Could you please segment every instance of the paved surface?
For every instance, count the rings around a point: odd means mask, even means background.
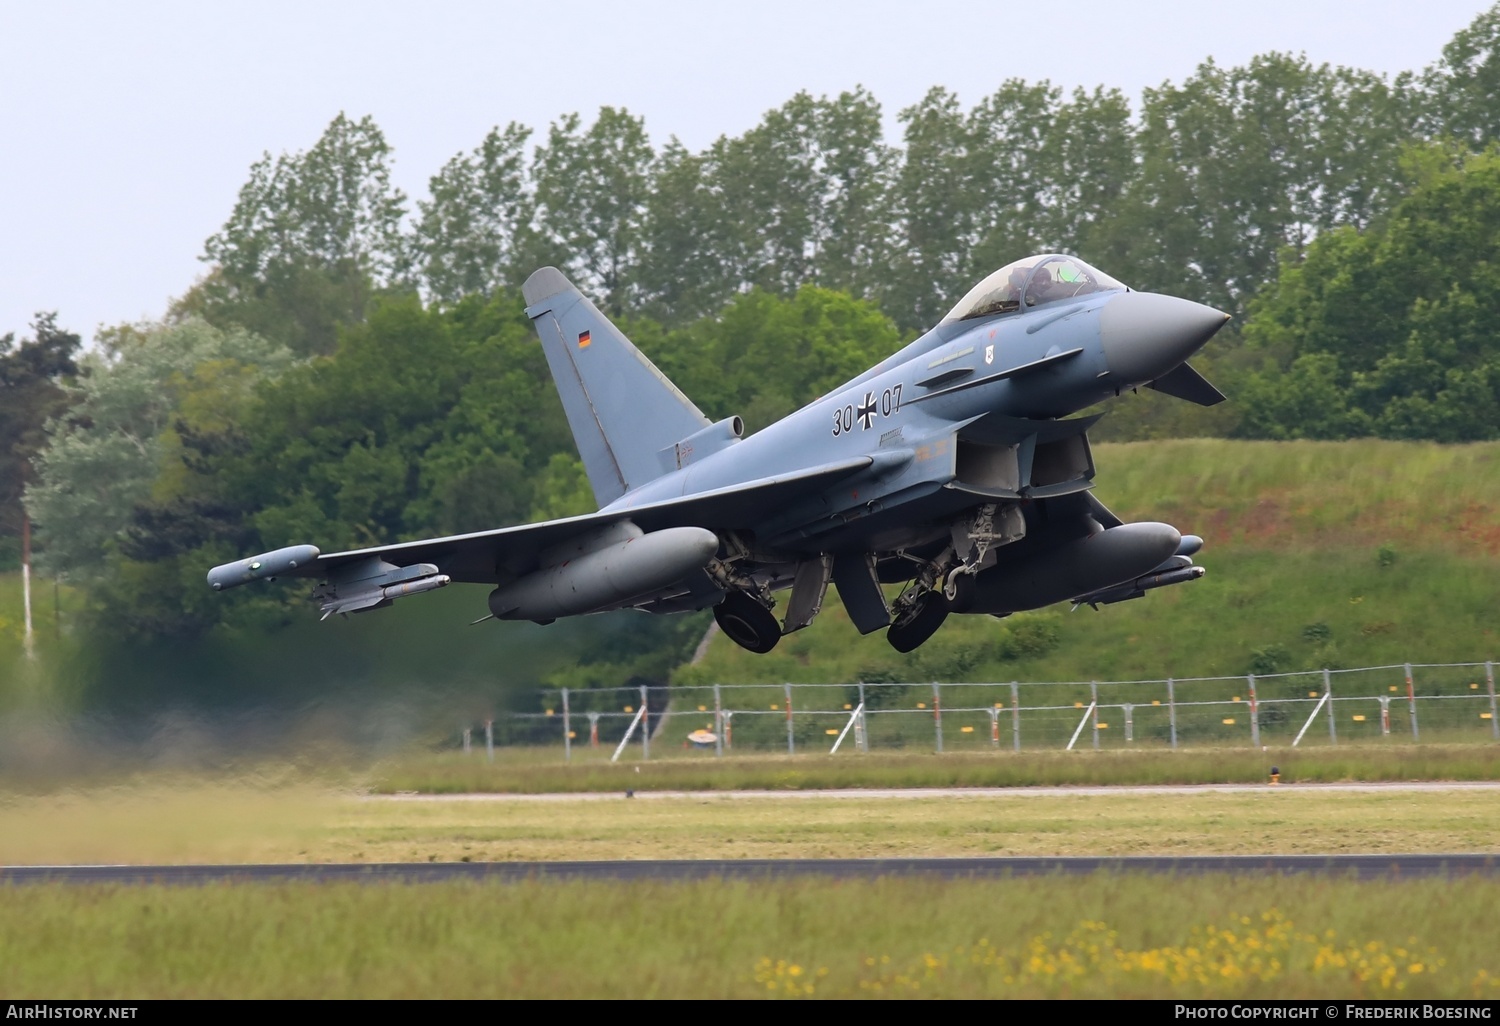
[[[1207,873],[1272,874],[1320,873],[1365,879],[1500,874],[1500,854],[1415,854],[1409,855],[1197,856],[1175,857],[1054,857],[732,860],[662,860],[570,862],[340,864],[0,867],[0,886],[39,883],[200,885],[221,882],[335,881],[416,883],[458,880],[595,879],[623,881],[721,879],[778,879],[819,876],[843,879],[920,876],[953,879],[1002,879],[1010,877],[1104,873],[1195,874]]]
[[[1157,795],[1185,795],[1219,793],[1369,793],[1463,791],[1500,792],[1500,781],[1462,782],[1407,781],[1395,782],[1309,784],[1222,784],[1194,785],[908,788],[793,789],[775,790],[634,790],[634,799],[772,799],[776,800],[874,798],[889,799]],[[551,793],[481,793],[437,794],[406,792],[368,796],[369,800],[427,802],[443,801],[518,802],[620,801],[625,796],[624,790],[608,792]]]

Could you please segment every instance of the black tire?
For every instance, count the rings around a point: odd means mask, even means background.
[[[904,623],[891,626],[886,635],[890,645],[899,652],[908,653],[915,650],[932,637],[945,621],[950,611],[947,600],[939,592],[928,592],[917,600],[921,604],[915,615]]]
[[[715,619],[721,629],[730,639],[743,648],[758,654],[768,653],[775,647],[781,637],[781,625],[770,611],[744,592],[731,592],[714,610]]]

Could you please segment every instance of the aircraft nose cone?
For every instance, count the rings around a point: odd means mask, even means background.
[[[1184,362],[1207,342],[1229,320],[1229,315],[1208,306],[1166,295],[1133,292],[1114,297],[1100,312],[1100,338],[1110,376],[1121,387],[1145,383],[1162,376]]]

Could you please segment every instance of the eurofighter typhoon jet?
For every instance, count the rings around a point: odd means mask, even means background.
[[[719,626],[738,645],[760,654],[815,620],[831,582],[862,635],[884,629],[892,647],[909,653],[931,637],[951,614],[1005,615],[1068,600],[1097,607],[1204,575],[1191,559],[1203,542],[1164,523],[1123,523],[1092,494],[1095,467],[1086,433],[1099,417],[1068,416],[1142,385],[1207,407],[1225,396],[1186,363],[1229,318],[1221,311],[1170,296],[1137,292],[1073,257],[1041,254],[1005,266],[976,285],[939,324],[887,359],[798,411],[748,438],[738,415],[712,423],[557,268],[543,267],[522,288],[599,508],[591,515],[331,554],[300,544],[213,568],[207,580],[215,591],[280,576],[313,577],[324,617],[386,607],[396,599],[460,582],[490,585],[489,616],[548,624],[556,618],[626,608],[663,614],[712,608]],[[892,598],[883,586],[906,585]]]

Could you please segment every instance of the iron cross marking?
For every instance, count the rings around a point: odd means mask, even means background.
[[[858,407],[856,414],[860,421],[863,430],[869,429],[872,425],[878,411],[878,407],[873,392],[866,392],[863,403]]]

